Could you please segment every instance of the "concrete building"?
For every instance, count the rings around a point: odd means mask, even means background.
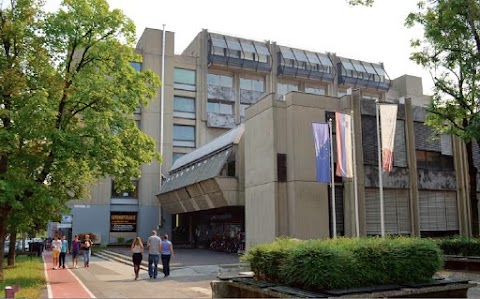
[[[390,80],[383,64],[278,45],[274,42],[246,39],[202,30],[179,56],[174,53],[174,32],[165,32],[165,47],[164,110],[161,114],[159,97],[136,115],[140,128],[155,138],[160,149],[160,124],[162,114],[164,125],[163,148],[163,165],[145,165],[136,192],[113,193],[111,179],[102,180],[93,188],[91,201],[71,202],[74,233],[88,231],[98,232],[104,243],[114,243],[118,237],[131,238],[140,234],[144,239],[152,228],[172,233],[174,242],[192,242],[207,246],[217,237],[233,238],[246,231],[247,246],[271,240],[282,235],[304,238],[330,237],[332,228],[328,186],[315,182],[314,153],[311,125],[312,121],[324,121],[337,111],[355,111],[355,126],[360,225],[361,235],[379,234],[376,168],[375,100],[382,102],[398,102],[402,97],[397,124],[394,172],[384,177],[387,232],[394,234],[429,235],[458,233],[469,234],[468,210],[463,149],[457,140],[443,136],[441,141],[426,142],[429,128],[422,124],[429,97],[423,95],[421,78],[407,75]],[[337,210],[337,232],[344,235],[354,235],[355,229],[352,204],[353,185],[351,180],[336,178]],[[162,30],[146,28],[137,45],[137,52],[144,57],[139,69],[151,69],[161,75],[162,59]],[[135,231],[112,231],[112,221],[124,217],[128,226],[135,214]],[[353,95],[346,95],[349,88],[354,90]],[[160,171],[165,178],[162,184]]]

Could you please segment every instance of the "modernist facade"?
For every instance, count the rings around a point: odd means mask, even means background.
[[[137,112],[136,119],[140,128],[158,140],[158,147],[163,139],[163,164],[144,166],[136,192],[112,193],[113,182],[109,179],[102,180],[93,188],[91,201],[72,201],[73,233],[92,231],[100,235],[103,243],[114,243],[118,237],[131,238],[137,235],[147,237],[152,228],[171,233],[175,242],[208,242],[217,235],[234,236],[245,230],[248,245],[271,240],[276,236],[287,235],[303,238],[328,237],[331,231],[328,186],[315,183],[311,122],[325,120],[338,110],[354,110],[356,116],[357,156],[361,231],[362,235],[378,233],[376,161],[374,100],[396,102],[403,97],[397,123],[397,140],[394,173],[385,177],[385,197],[388,233],[403,234],[443,234],[453,232],[468,234],[468,204],[466,200],[463,150],[457,141],[445,136],[439,141],[427,142],[428,128],[422,125],[425,110],[420,107],[429,101],[423,93],[421,79],[406,75],[391,81],[383,64],[282,46],[270,41],[258,41],[219,34],[202,30],[181,55],[174,55],[174,32],[165,32],[164,112],[160,111],[160,98],[153,99],[150,105]],[[146,28],[137,45],[137,51],[143,59],[138,69],[150,69],[160,74],[162,66],[162,31]],[[337,178],[337,227],[341,234],[352,235],[354,228],[351,203],[352,181]],[[123,217],[131,231],[116,231],[115,221]],[[160,137],[161,116],[164,124],[164,139]],[[353,95],[346,95],[349,88],[354,90]]]

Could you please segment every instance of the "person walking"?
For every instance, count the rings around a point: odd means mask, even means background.
[[[89,267],[89,263],[90,259],[92,242],[89,235],[87,234],[86,234],[81,246],[83,250],[84,260],[84,267]]]
[[[144,247],[142,241],[140,237],[136,237],[132,243],[131,246],[131,250],[133,254],[132,256],[133,266],[134,266],[135,280],[139,279],[138,278],[140,267],[141,262],[143,257],[142,252],[143,254]]]
[[[65,261],[66,255],[68,252],[68,242],[65,235],[64,234],[61,238],[61,248],[59,260],[59,267],[65,269]]]
[[[148,261],[148,267],[149,277],[152,278],[156,279],[158,271],[158,265],[160,250],[161,239],[157,236],[157,234],[156,230],[152,230],[152,233],[147,242],[147,247],[149,252]]]
[[[161,256],[163,269],[164,277],[168,277],[170,274],[170,261],[171,257],[175,257],[172,243],[168,239],[168,234],[164,234],[163,239],[161,243]]]
[[[74,239],[71,244],[72,263],[73,267],[74,268],[78,268],[78,255],[80,254],[80,250],[81,242],[79,239],[78,235],[76,235],[75,234]]]
[[[59,265],[59,257],[62,245],[61,241],[58,239],[58,235],[56,235],[55,234],[54,239],[51,244],[52,253],[53,263],[53,268],[54,270],[58,269]]]

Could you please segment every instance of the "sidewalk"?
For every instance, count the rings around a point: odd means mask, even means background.
[[[44,294],[44,298],[77,298],[201,298],[212,298],[210,282],[216,279],[219,270],[217,265],[201,265],[177,268],[171,270],[171,275],[165,279],[161,274],[158,279],[150,279],[146,270],[141,270],[139,280],[134,280],[133,266],[122,263],[93,256],[90,260],[90,267],[86,268],[82,267],[75,269],[70,268],[53,270],[51,252],[44,252],[45,270],[48,294]],[[71,268],[71,256],[67,254],[66,265]],[[186,259],[190,255],[186,252],[180,254],[182,259]],[[82,265],[82,256],[78,263]]]
[[[43,254],[45,275],[47,283],[48,298],[95,298],[95,297],[72,271],[75,271],[79,269],[61,269],[53,270],[53,260],[51,251],[44,251]]]

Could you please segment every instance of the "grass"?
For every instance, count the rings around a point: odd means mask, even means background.
[[[0,283],[0,289],[2,293],[6,286],[12,286],[17,285],[21,288],[15,295],[16,298],[33,298],[31,299],[41,298],[43,290],[46,284],[46,280],[44,275],[43,262],[41,258],[37,257],[30,258],[25,256],[20,256],[16,258],[16,265],[13,267],[6,266],[7,259],[4,259],[4,274],[5,280]],[[5,294],[1,294],[2,297]]]

